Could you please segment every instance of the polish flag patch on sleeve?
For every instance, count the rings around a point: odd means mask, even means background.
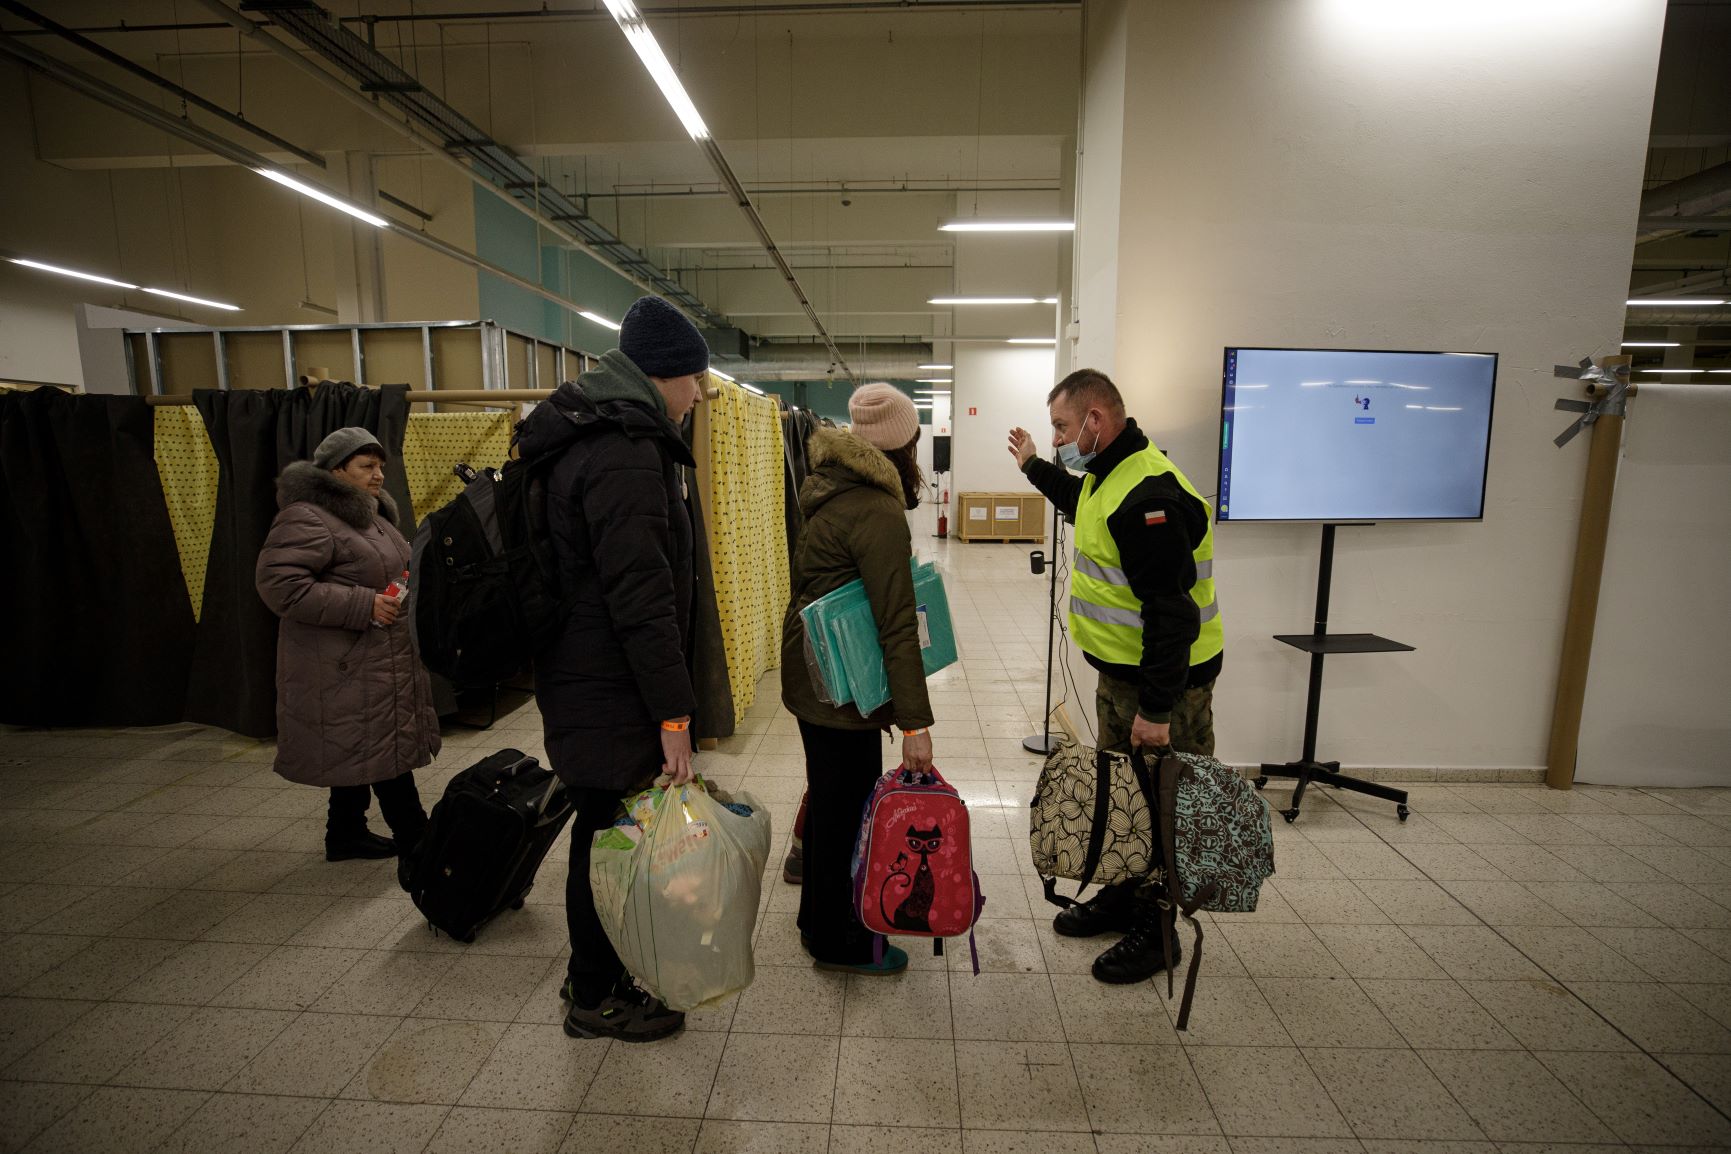
[[[1167,513],[1163,510],[1153,510],[1145,512],[1144,518],[1145,525],[1158,525],[1166,523],[1167,519]]]

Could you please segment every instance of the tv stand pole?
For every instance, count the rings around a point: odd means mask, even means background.
[[[1283,764],[1263,764],[1254,785],[1261,790],[1270,777],[1297,779],[1289,808],[1279,811],[1289,824],[1298,817],[1303,796],[1310,783],[1325,785],[1396,802],[1398,819],[1404,823],[1409,813],[1407,792],[1340,773],[1339,762],[1318,762],[1315,755],[1324,659],[1330,653],[1412,652],[1414,647],[1370,634],[1328,634],[1327,627],[1336,524],[1323,524],[1313,633],[1306,635],[1275,635],[1276,640],[1311,654],[1305,725],[1301,759]]]

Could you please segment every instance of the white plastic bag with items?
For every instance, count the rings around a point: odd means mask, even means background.
[[[698,778],[684,787],[649,789],[626,802],[626,819],[593,835],[590,877],[599,920],[623,963],[642,986],[674,1010],[689,1011],[747,988],[754,977],[752,942],[771,835],[770,812],[748,793],[729,798]]]

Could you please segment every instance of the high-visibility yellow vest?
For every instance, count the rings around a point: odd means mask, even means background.
[[[1165,454],[1151,444],[1118,464],[1102,483],[1091,472],[1084,479],[1076,517],[1076,560],[1072,580],[1069,622],[1072,635],[1084,652],[1113,665],[1140,665],[1143,652],[1142,608],[1122,567],[1119,549],[1107,522],[1125,500],[1145,479],[1170,473],[1184,491],[1203,503],[1209,514],[1209,527],[1193,551],[1197,581],[1188,592],[1200,610],[1200,632],[1190,649],[1189,662],[1194,667],[1223,652],[1224,636],[1213,576],[1212,509]]]

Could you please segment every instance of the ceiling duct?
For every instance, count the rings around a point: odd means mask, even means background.
[[[1677,232],[1710,227],[1700,220],[1731,206],[1731,160],[1649,190],[1643,194],[1640,204],[1641,241],[1650,241],[1672,236]],[[1676,223],[1662,222],[1660,218],[1675,218]]]
[[[243,11],[267,15],[272,25],[285,31],[358,84],[362,92],[372,95],[439,140],[449,154],[463,159],[520,203],[534,210],[624,272],[682,308],[695,319],[711,327],[728,327],[730,322],[640,252],[624,242],[538,174],[531,166],[425,87],[416,78],[345,27],[321,6],[301,0],[256,0],[240,5]]]
[[[790,380],[820,380],[833,376],[844,381],[848,377],[833,362],[830,347],[818,341],[799,343],[778,341],[759,345],[753,350],[751,359],[743,365],[729,365],[728,370],[741,379],[757,381]],[[848,342],[846,346],[847,365],[855,380],[914,379],[931,375],[917,366],[932,361],[931,346],[924,344],[870,342],[863,344]]]

